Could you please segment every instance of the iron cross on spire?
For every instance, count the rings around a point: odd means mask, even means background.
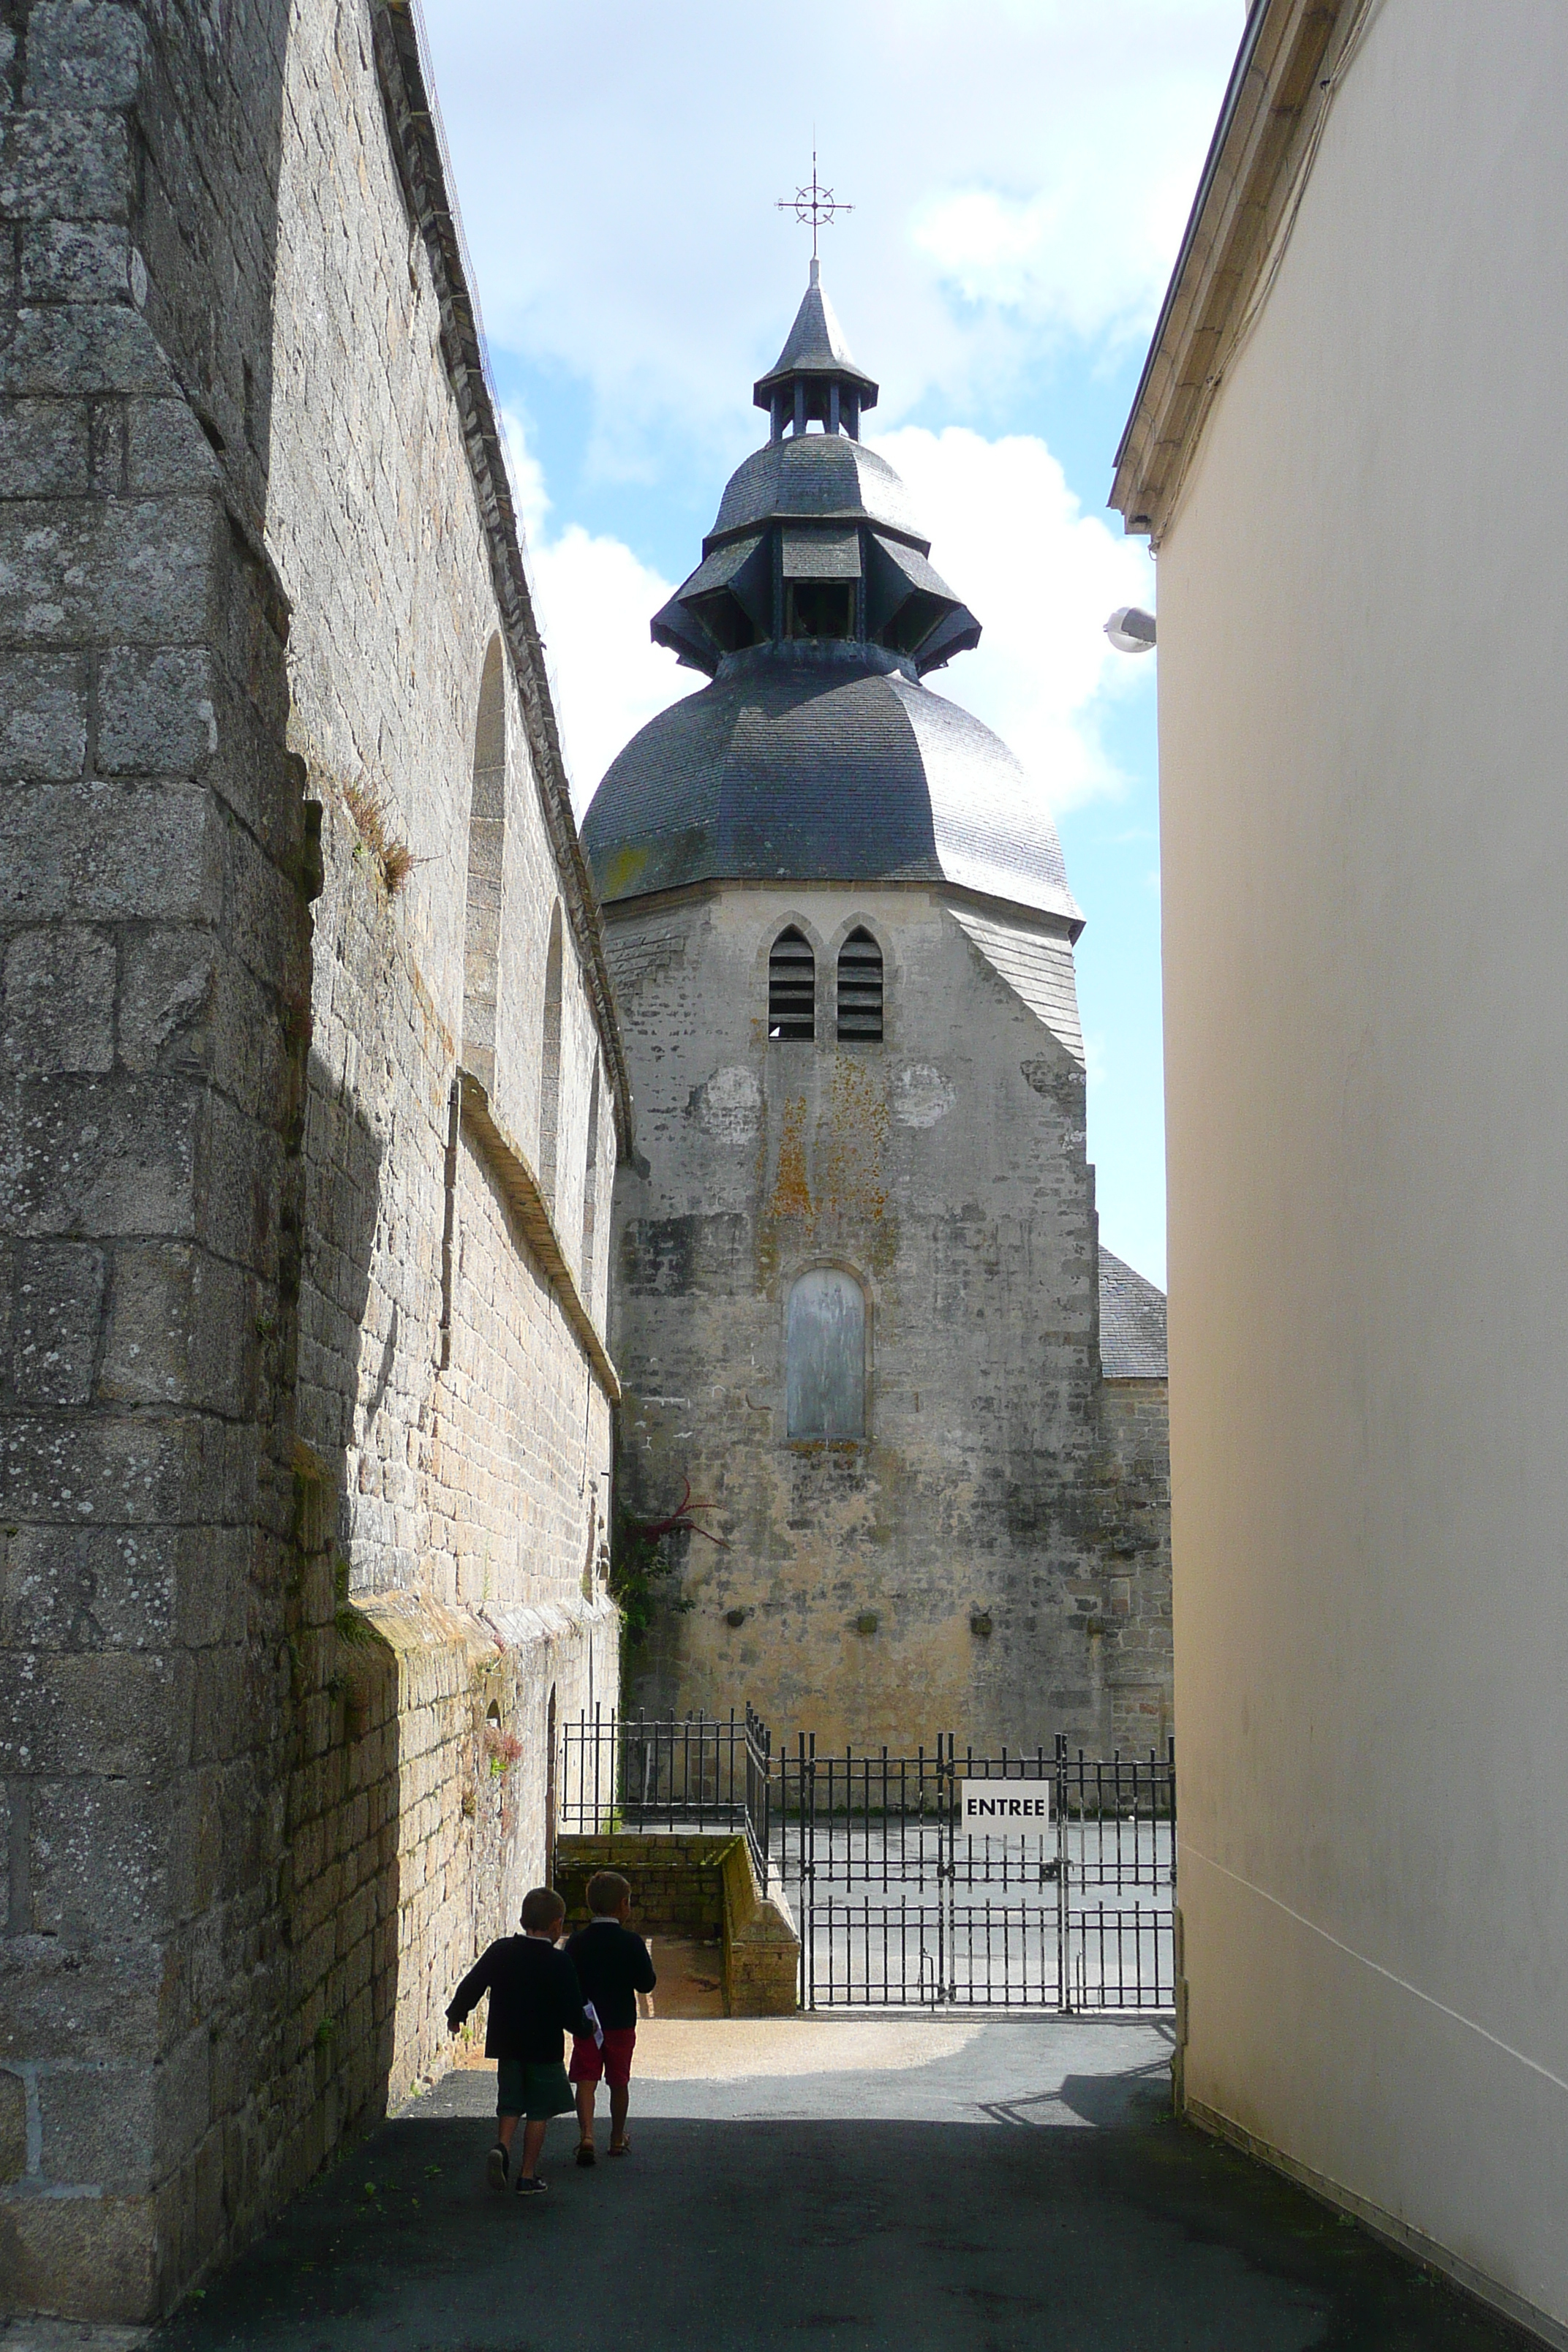
[[[851,204],[835,200],[832,190],[820,184],[817,176],[817,155],[814,146],[812,180],[808,185],[799,188],[794,199],[777,200],[776,209],[794,211],[798,222],[811,225],[813,235],[813,261],[818,260],[818,233],[821,226],[831,225],[837,213],[854,209]]]

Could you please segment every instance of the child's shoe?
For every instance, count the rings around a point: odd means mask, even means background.
[[[589,2140],[579,2143],[575,2155],[575,2162],[580,2168],[591,2168],[596,2164],[596,2155],[594,2143]]]
[[[498,2141],[489,2150],[487,2164],[487,2177],[489,2187],[493,2189],[504,2191],[508,2186],[510,2167],[509,2153],[504,2145]]]
[[[515,2193],[520,2196],[530,2196],[543,2193],[547,2190],[548,2184],[542,2178],[520,2176],[515,2185]]]

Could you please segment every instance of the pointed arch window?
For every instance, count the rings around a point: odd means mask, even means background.
[[[776,937],[770,953],[768,981],[768,1037],[773,1040],[813,1042],[815,1035],[816,963],[811,947],[799,929],[792,924]]]
[[[845,940],[837,961],[837,1032],[839,1042],[880,1042],[883,1035],[884,980],[882,953],[875,940],[864,927],[858,927]]]

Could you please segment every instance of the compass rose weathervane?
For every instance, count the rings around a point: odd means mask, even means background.
[[[814,146],[812,180],[809,184],[799,188],[794,199],[777,200],[775,209],[793,210],[798,222],[811,226],[813,235],[813,263],[818,260],[818,236],[820,226],[831,225],[838,213],[855,209],[851,204],[835,200],[832,190],[820,184],[817,176],[817,155]]]

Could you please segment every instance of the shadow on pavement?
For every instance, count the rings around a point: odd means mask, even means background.
[[[720,2121],[635,2115],[627,2162],[576,2170],[569,2125],[552,2126],[548,2197],[524,2203],[484,2188],[487,2116],[422,2112],[421,2101],[321,2181],[231,2273],[153,2336],[154,2352],[710,2352],[806,2346],[979,2352],[1498,2352],[1525,2339],[1269,2172],[1164,2116],[1106,2129],[1019,2129],[987,2123]]]
[[[1168,2057],[1162,2056],[1145,2065],[1117,2075],[1067,2074],[1058,2088],[982,2105],[980,2112],[995,2123],[1021,2125],[1047,2120],[1047,2109],[1062,2109],[1097,2128],[1122,2127],[1139,2121],[1154,2122],[1171,2106],[1171,2079]]]

